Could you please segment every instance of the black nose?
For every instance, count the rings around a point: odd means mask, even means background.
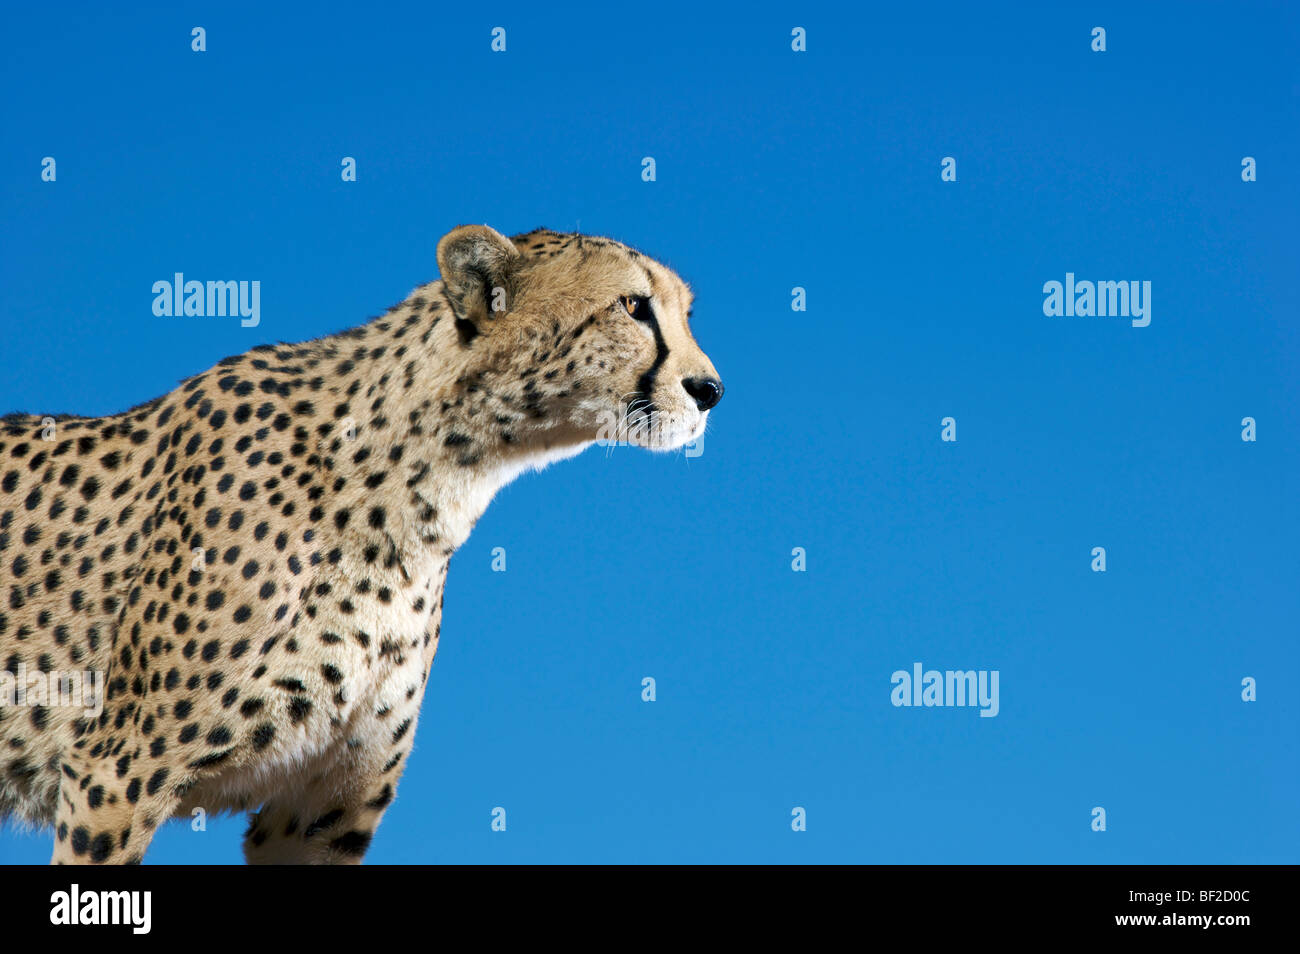
[[[694,400],[701,411],[708,411],[719,403],[723,395],[724,388],[720,381],[714,378],[702,377],[683,379],[683,387]]]

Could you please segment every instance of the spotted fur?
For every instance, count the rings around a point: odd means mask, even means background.
[[[58,417],[51,435],[37,415],[0,418],[0,666],[11,673],[98,670],[106,674],[107,696],[97,718],[70,707],[0,705],[0,815],[54,827],[54,862],[138,863],[161,821],[193,810],[252,812],[244,846],[249,862],[332,863],[360,862],[395,791],[411,747],[425,684],[437,648],[447,564],[498,489],[522,471],[573,455],[600,437],[620,437],[653,449],[672,449],[700,435],[722,385],[688,330],[691,293],[672,271],[617,241],[539,230],[509,239],[484,226],[463,226],[441,239],[437,256],[441,277],[364,326],[302,344],[266,345],[221,361],[162,398],[109,418]]]

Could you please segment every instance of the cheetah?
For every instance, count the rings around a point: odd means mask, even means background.
[[[606,439],[670,451],[699,438],[724,389],[688,327],[693,293],[670,268],[615,240],[539,229],[509,238],[486,226],[465,225],[441,237],[435,254],[440,277],[360,327],[300,344],[263,345],[222,360],[159,399],[109,417],[9,415],[0,426],[0,817],[54,829],[53,863],[140,863],[159,823],[194,810],[250,813],[243,848],[248,863],[360,863],[402,775],[439,638],[447,566],[498,489],[525,471],[544,467]],[[98,709],[66,705],[55,683],[76,673],[101,674]],[[46,676],[49,692],[20,696]]]

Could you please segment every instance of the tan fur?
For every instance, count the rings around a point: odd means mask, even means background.
[[[359,328],[299,345],[264,346],[217,364],[157,401],[109,418],[58,418],[50,441],[38,417],[16,415],[0,421],[0,667],[8,671],[103,671],[109,692],[97,719],[69,706],[0,705],[0,814],[56,826],[55,862],[138,862],[158,824],[177,813],[255,809],[244,847],[250,862],[359,862],[401,775],[437,644],[447,563],[499,488],[521,472],[579,452],[599,437],[615,437],[655,449],[676,448],[702,434],[708,414],[682,383],[717,377],[687,328],[691,292],[671,270],[614,241],[539,230],[510,240],[483,226],[464,226],[438,243],[439,280],[417,288],[404,302]],[[657,329],[630,316],[620,299],[649,298]]]

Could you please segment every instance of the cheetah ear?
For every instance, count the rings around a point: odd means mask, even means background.
[[[444,285],[457,317],[457,326],[463,337],[471,340],[478,332],[477,323],[509,307],[512,298],[514,267],[522,256],[515,245],[505,236],[485,225],[465,225],[453,229],[438,242],[437,261]]]

